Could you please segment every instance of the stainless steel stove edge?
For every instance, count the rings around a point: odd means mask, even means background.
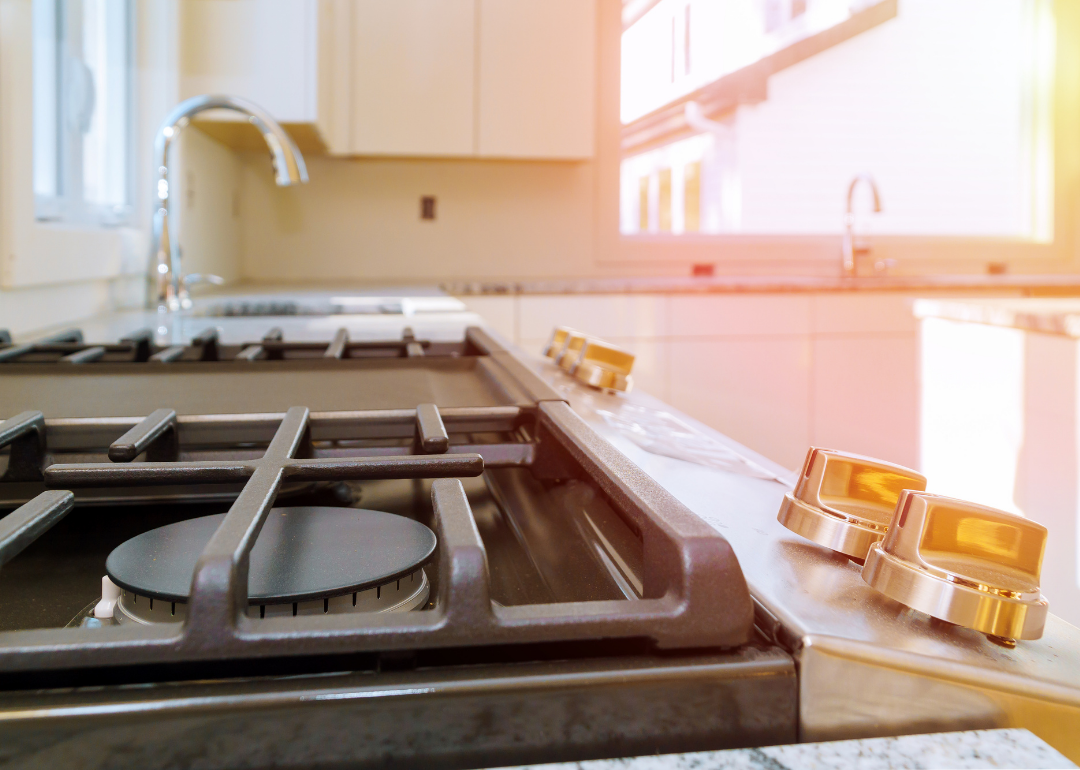
[[[1080,737],[1076,734],[1080,718],[1080,693],[1075,688],[1029,679],[1008,672],[958,665],[908,653],[877,649],[862,643],[820,635],[806,637],[796,656],[800,685],[800,741],[821,741],[878,736],[1020,726],[1025,727],[1074,760],[1080,755]]]
[[[765,635],[794,655],[800,682],[800,740],[831,740],[960,729],[1017,726],[1029,729],[1075,761],[1080,755],[1080,630],[1051,615],[1043,639],[1019,642],[1013,650],[1001,647],[977,632],[936,622],[877,593],[863,582],[859,566],[786,530],[775,518],[787,486],[777,481],[750,477],[647,452],[604,421],[599,412],[617,412],[623,404],[668,413],[784,479],[793,473],[639,390],[629,394],[604,394],[580,385],[548,361],[517,351],[550,386],[566,397],[573,409],[593,428],[681,502],[723,534],[734,547],[755,603],[755,622]]]

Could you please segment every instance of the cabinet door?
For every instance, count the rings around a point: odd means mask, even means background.
[[[302,123],[314,121],[316,116],[316,72],[317,8],[315,0],[201,0],[180,3],[180,96],[184,98],[208,93],[238,96],[256,103],[280,122]],[[219,118],[237,120],[240,116],[222,113]]]
[[[581,159],[592,157],[594,150],[596,75],[596,0],[479,0],[478,153],[486,157]]]
[[[352,17],[351,151],[357,154],[424,156],[473,155],[474,147],[475,0],[355,0]]]

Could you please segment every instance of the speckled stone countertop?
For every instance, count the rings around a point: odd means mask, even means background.
[[[756,748],[530,766],[545,770],[831,770],[848,767],[852,770],[884,770],[944,768],[1073,768],[1077,766],[1033,734],[1023,729],[1001,729],[906,736]]]
[[[1013,328],[1037,332],[1080,338],[1080,298],[981,298],[977,299],[920,299],[915,302],[914,313],[918,318],[935,318]]]
[[[458,296],[483,295],[647,293],[769,293],[878,291],[907,292],[997,292],[1036,296],[1080,296],[1080,275],[989,275],[985,274],[906,276],[871,276],[849,277],[837,274],[832,276],[765,275],[694,277],[646,277],[484,281],[456,281],[441,283],[440,288],[449,294]]]

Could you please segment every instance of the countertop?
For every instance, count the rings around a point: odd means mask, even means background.
[[[338,329],[345,328],[352,341],[399,339],[407,327],[419,337],[433,341],[456,341],[462,339],[467,327],[484,323],[482,318],[459,303],[460,309],[453,307],[415,310],[407,307],[404,312],[349,312],[321,315],[210,315],[205,313],[206,308],[220,301],[219,297],[196,300],[196,310],[162,314],[153,310],[118,310],[78,321],[37,330],[31,333],[16,335],[16,342],[28,341],[68,328],[81,329],[87,342],[100,343],[116,340],[143,329],[153,329],[156,343],[161,345],[186,343],[207,329],[216,328],[223,343],[236,344],[257,341],[273,327],[280,328],[289,341],[325,341],[331,339]],[[289,301],[290,295],[274,295],[276,300]]]
[[[1075,768],[1074,764],[1030,732],[1023,729],[1000,729],[804,744],[756,748],[530,766],[550,770],[829,770],[836,768],[851,768],[855,770],[890,770],[902,768]]]
[[[833,276],[763,275],[742,276],[730,275],[706,277],[646,277],[444,282],[439,288],[454,296],[485,295],[646,293],[748,293],[835,292],[955,292],[959,291],[1018,292],[1026,296],[1080,296],[1080,275],[989,275],[985,274],[869,276],[850,277],[837,274]]]
[[[798,537],[776,521],[777,510],[797,475],[643,392],[609,394],[583,387],[550,361],[527,355],[534,371],[552,386],[592,428],[702,520],[715,527],[733,547],[759,611],[759,628],[794,655],[800,674],[799,736],[809,742],[905,733],[933,726],[950,731],[1025,727],[1076,762],[1080,756],[1080,631],[1050,612],[1042,638],[1007,647],[969,629],[939,624],[873,590],[861,577],[861,566]],[[1033,699],[1043,703],[1046,710],[1028,711]]]
[[[914,306],[914,314],[920,318],[935,318],[1019,329],[1030,331],[1080,338],[1080,298],[999,298],[931,299],[918,299]]]

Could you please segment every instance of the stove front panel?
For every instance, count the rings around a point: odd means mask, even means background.
[[[267,767],[320,767],[471,768],[793,743],[797,740],[797,682],[792,658],[774,647],[751,644],[731,653],[698,656],[610,658],[530,664],[427,668],[417,659],[417,670],[199,684],[7,695],[0,709],[0,762],[11,767],[96,767],[106,759],[110,767],[197,766],[208,768]]]

